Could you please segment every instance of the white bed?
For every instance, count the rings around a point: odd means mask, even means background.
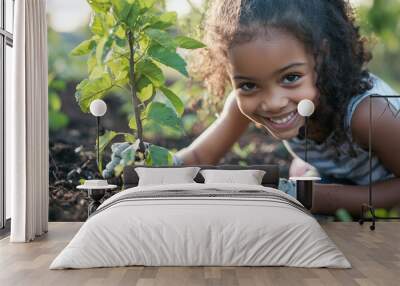
[[[188,183],[178,184],[134,187],[119,193],[105,201],[81,228],[72,240],[51,264],[50,269],[107,267],[135,265],[156,266],[277,266],[351,268],[350,264],[341,252],[325,233],[318,223],[299,202],[277,189],[257,185]]]

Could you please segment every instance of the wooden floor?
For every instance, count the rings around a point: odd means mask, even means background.
[[[190,285],[225,285],[229,286],[240,285],[252,286],[271,285],[372,285],[400,285],[400,222],[379,222],[375,231],[370,231],[367,224],[360,226],[356,223],[334,223],[330,222],[322,225],[332,239],[344,253],[354,267],[348,270],[330,269],[312,269],[281,267],[132,267],[77,270],[48,270],[49,264],[79,229],[82,223],[50,223],[49,233],[43,237],[31,243],[25,244],[10,244],[8,237],[0,241],[0,286],[35,285],[69,286],[106,285],[135,285],[139,286],[165,285],[169,286]]]

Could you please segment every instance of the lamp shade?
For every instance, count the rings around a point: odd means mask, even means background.
[[[314,103],[310,100],[308,99],[304,99],[300,101],[297,107],[298,111],[299,114],[304,117],[307,117],[312,115],[315,109]]]
[[[91,114],[97,117],[101,117],[102,116],[106,113],[107,109],[107,105],[106,104],[103,100],[99,99],[95,99],[97,100],[93,100],[90,105],[90,110]]]

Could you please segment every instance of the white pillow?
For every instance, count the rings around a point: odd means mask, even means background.
[[[201,167],[191,167],[169,168],[154,168],[136,167],[135,170],[137,172],[139,179],[138,186],[153,185],[174,184],[191,183],[195,183],[194,179]]]
[[[227,183],[246,184],[261,185],[262,179],[266,172],[262,170],[228,170],[208,169],[199,171],[205,179],[205,183]]]

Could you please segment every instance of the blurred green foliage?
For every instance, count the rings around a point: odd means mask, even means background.
[[[86,63],[82,59],[69,57],[69,54],[72,48],[85,38],[86,38],[90,30],[86,27],[82,28],[72,33],[61,33],[54,31],[50,25],[48,27],[48,58],[49,74],[52,74],[56,78],[65,82],[65,83],[74,81],[83,78],[86,72]]]
[[[400,1],[396,0],[374,0],[371,6],[361,6],[357,9],[359,22],[361,28],[362,34],[366,35],[370,40],[370,47],[373,53],[373,58],[368,68],[374,73],[382,78],[395,88],[400,93]]]
[[[389,210],[382,208],[377,208],[379,209],[375,209],[375,216],[379,218],[399,217],[400,215],[399,210],[395,208]],[[343,222],[349,222],[353,221],[353,219],[349,212],[345,209],[340,208],[336,211],[335,215],[337,220]],[[371,212],[369,211],[368,211],[363,214],[367,218],[371,218],[372,216]]]
[[[56,79],[53,74],[50,74],[48,78],[48,108],[49,124],[49,128],[50,132],[54,132],[66,127],[69,123],[69,119],[66,114],[61,111],[61,105],[62,105],[59,93],[65,90],[65,82],[62,80]]]
[[[60,95],[61,93],[66,91],[67,83],[75,80],[84,76],[85,66],[82,61],[75,59],[71,60],[68,55],[72,47],[86,34],[85,30],[82,30],[75,34],[56,33],[49,25],[48,27],[48,102],[49,124],[49,129],[52,133],[60,131],[64,128],[68,127],[70,120],[66,114],[62,110],[62,103]]]
[[[353,219],[349,212],[346,210],[342,208],[341,208],[337,210],[335,214],[338,221],[345,222],[349,222],[353,221]]]
[[[253,142],[250,143],[242,147],[240,146],[238,142],[236,142],[232,147],[232,151],[234,154],[240,158],[239,162],[239,165],[243,165],[244,166],[248,164],[247,159],[249,158],[250,154],[256,152],[256,144]]]
[[[400,215],[399,210],[397,209],[392,209],[388,210],[381,208],[379,208],[375,210],[375,216],[382,218],[395,217],[399,217]],[[366,212],[365,215],[367,218],[371,218],[372,216],[370,212]]]

